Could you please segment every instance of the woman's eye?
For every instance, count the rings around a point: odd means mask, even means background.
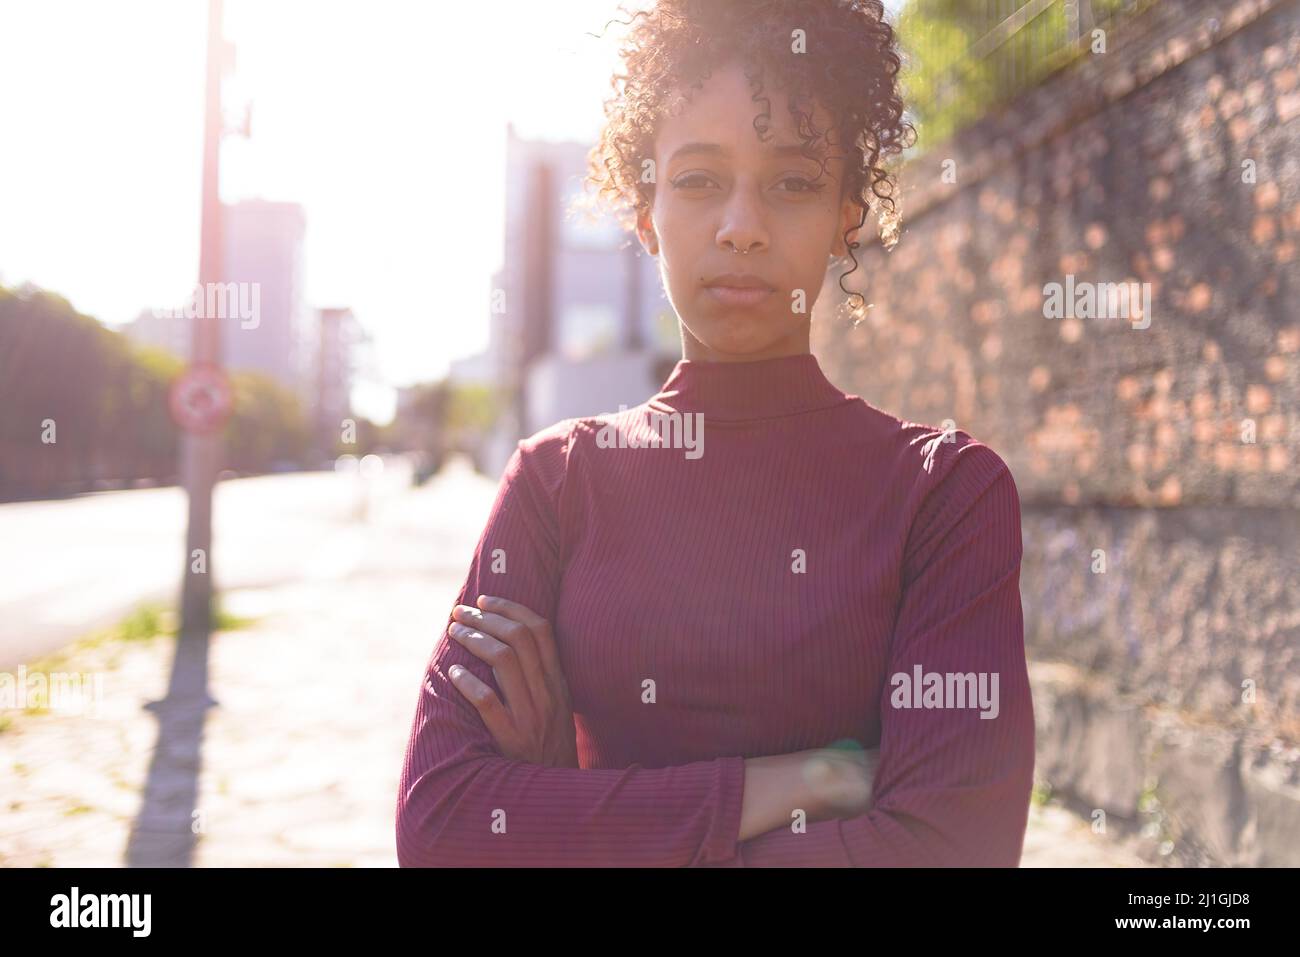
[[[784,191],[796,194],[820,192],[825,186],[802,176],[787,176],[778,181],[782,184],[796,184],[793,188],[787,187]],[[710,176],[700,173],[683,175],[672,182],[672,187],[680,189],[707,188],[713,181]]]
[[[798,176],[790,176],[782,179],[781,183],[790,183],[792,182],[802,184],[802,188],[786,190],[796,193],[815,193],[820,191],[824,188],[822,184],[818,184],[804,177]]]

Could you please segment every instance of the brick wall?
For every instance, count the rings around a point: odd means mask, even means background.
[[[1300,865],[1300,497],[1296,441],[1300,434],[1300,5],[1294,0],[1168,0],[1108,33],[1106,53],[1088,55],[1046,84],[913,162],[902,174],[904,233],[894,251],[864,245],[849,283],[875,305],[856,328],[825,307],[841,294],[830,283],[814,315],[814,348],[836,384],[905,419],[964,430],[993,447],[1010,464],[1023,500],[1025,552],[1021,583],[1039,723],[1039,777],[1084,813],[1105,812],[1108,829],[1143,830],[1154,862]],[[1150,309],[1045,316],[1046,286],[1078,290],[1128,282],[1150,294]]]

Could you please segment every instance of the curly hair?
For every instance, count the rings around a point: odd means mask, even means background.
[[[844,287],[844,279],[859,267],[848,235],[864,225],[873,198],[879,201],[880,238],[888,251],[899,239],[901,216],[895,196],[897,181],[884,162],[913,143],[916,130],[903,119],[904,106],[896,82],[901,65],[895,31],[885,19],[882,0],[658,0],[652,8],[633,11],[618,7],[629,19],[607,21],[631,27],[619,51],[625,70],[610,79],[616,93],[604,103],[605,123],[597,144],[589,151],[585,185],[597,188],[594,197],[586,197],[577,205],[609,207],[624,228],[632,229],[638,216],[653,204],[655,184],[642,175],[645,161],[654,155],[654,142],[660,120],[677,111],[716,69],[739,62],[750,82],[752,100],[761,107],[752,124],[764,142],[770,135],[771,99],[763,94],[765,77],[786,92],[805,154],[817,161],[813,145],[830,131],[816,130],[805,104],[819,103],[830,112],[837,144],[848,144],[841,198],[847,193],[863,211],[858,223],[843,235],[854,267],[840,275],[839,286],[846,296],[858,296],[855,324],[865,315],[863,296]],[[808,53],[796,49],[796,37],[803,37]]]

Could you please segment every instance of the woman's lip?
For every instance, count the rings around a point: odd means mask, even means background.
[[[773,292],[771,288],[747,287],[736,287],[719,285],[705,287],[708,292],[722,304],[734,306],[748,306],[757,304]]]

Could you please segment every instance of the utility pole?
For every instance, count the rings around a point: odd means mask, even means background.
[[[182,433],[182,476],[188,499],[188,522],[181,608],[181,636],[207,636],[211,626],[212,581],[211,540],[212,498],[221,446],[219,430],[200,432],[188,429]],[[222,32],[222,0],[209,0],[202,186],[201,237],[199,272],[200,295],[208,302],[206,291],[222,281],[222,211],[219,187],[219,163],[223,124],[221,85],[227,62],[227,48]],[[191,365],[219,368],[222,359],[220,318],[204,307],[192,321],[191,340]]]
[[[219,299],[209,293],[222,280],[222,212],[219,189],[219,148],[224,131],[220,83],[234,53],[222,36],[222,0],[209,0],[199,280],[194,296],[195,314],[184,313],[192,325],[190,366],[172,384],[169,396],[170,413],[181,430],[181,473],[188,499],[188,521],[181,601],[181,624],[166,696],[145,706],[159,720],[158,735],[146,780],[142,805],[128,840],[126,858],[130,867],[192,867],[203,815],[198,803],[195,763],[200,755],[207,709],[218,704],[208,692],[208,653],[212,623],[211,517],[213,488],[220,459],[220,429],[230,410],[230,386],[221,367],[221,309],[213,308]]]

